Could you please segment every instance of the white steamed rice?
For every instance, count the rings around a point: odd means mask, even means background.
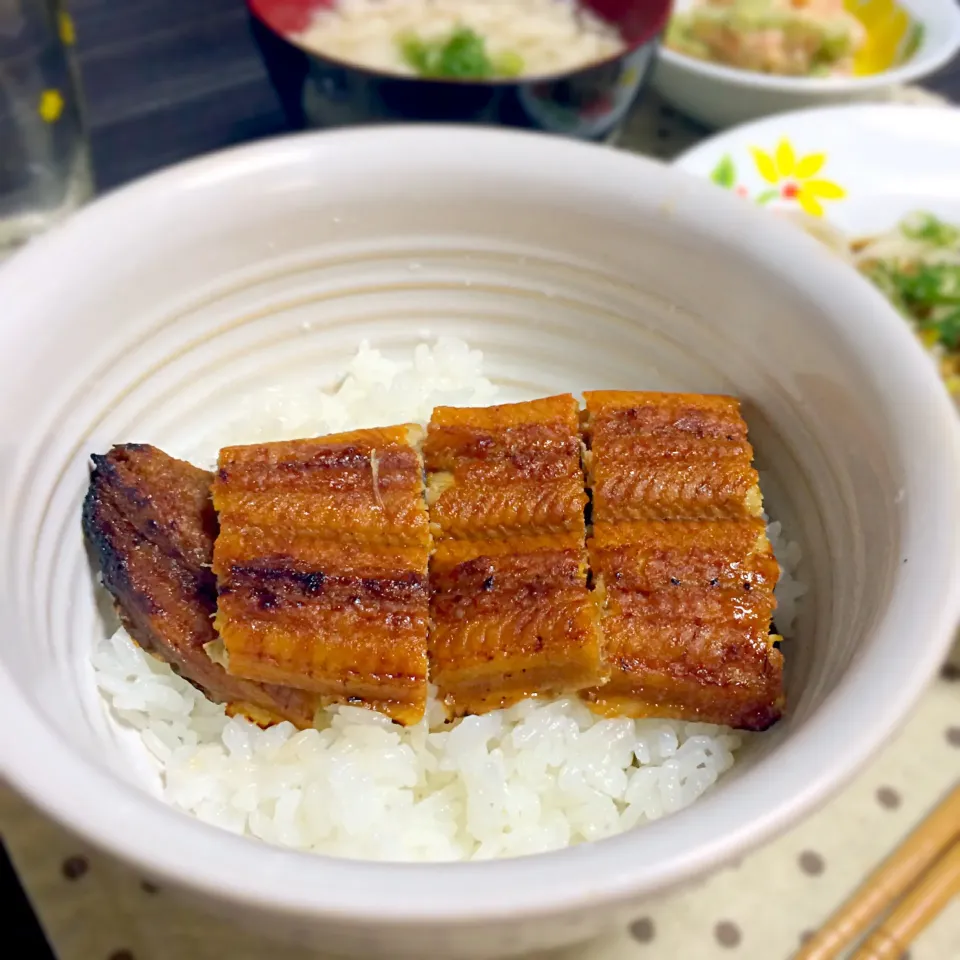
[[[96,681],[117,722],[135,729],[158,769],[167,801],[211,824],[280,845],[327,854],[385,860],[462,860],[529,854],[605,837],[672,813],[692,803],[731,767],[744,735],[714,725],[665,720],[602,719],[577,700],[526,701],[511,708],[443,726],[442,710],[434,702],[422,724],[405,729],[362,707],[333,707],[321,712],[316,729],[298,731],[288,722],[263,730],[241,718],[231,718],[166,666],[141,651],[122,630],[97,646],[93,658]],[[498,391],[482,374],[482,355],[456,340],[440,340],[434,347],[418,346],[410,363],[394,363],[363,344],[335,393],[284,387],[251,397],[232,424],[225,425],[192,455],[199,462],[210,462],[221,444],[307,436],[381,423],[426,419],[437,404],[488,404]],[[797,545],[783,541],[779,522],[772,522],[768,532],[784,571],[777,589],[779,630],[789,636],[803,587],[792,575],[801,556]]]

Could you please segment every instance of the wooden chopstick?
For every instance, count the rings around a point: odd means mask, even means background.
[[[960,783],[953,789],[895,850],[870,875],[853,895],[795,955],[794,960],[836,960],[844,949],[876,922],[960,836]]]
[[[852,956],[851,960],[900,960],[906,948],[919,933],[940,913],[953,897],[960,892],[960,841],[955,841],[945,854],[928,870]]]

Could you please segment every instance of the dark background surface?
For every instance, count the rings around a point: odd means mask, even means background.
[[[0,901],[3,905],[4,925],[4,956],[12,960],[54,960],[54,956],[47,943],[45,937],[27,898],[16,877],[14,870],[4,847],[0,843]]]
[[[150,171],[200,153],[282,132],[285,121],[251,38],[243,0],[72,0],[70,6],[76,29],[76,56],[81,70],[97,185],[103,190]]]
[[[72,0],[70,7],[76,29],[76,56],[81,70],[96,180],[101,191],[193,155],[284,132],[284,118],[252,42],[243,0]],[[4,849],[0,846],[0,901],[4,906],[4,942],[13,950],[10,960],[54,960]],[[956,60],[926,85],[960,102],[960,60]]]

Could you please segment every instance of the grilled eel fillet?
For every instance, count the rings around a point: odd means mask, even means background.
[[[423,435],[420,426],[407,425],[339,434],[315,439],[224,448],[212,492],[221,527],[212,558],[219,592],[216,626],[223,640],[230,674],[314,691],[327,703],[358,703],[378,710],[406,725],[423,717],[427,695],[428,566],[430,535],[424,496],[422,462],[416,447]]]
[[[571,394],[529,402],[477,409],[435,408],[424,447],[434,551],[430,567],[432,590],[430,648],[431,678],[453,714],[478,713],[508,705],[530,695],[564,693],[595,685],[604,678],[595,606],[587,588],[584,509],[585,503],[577,404]]]
[[[311,727],[318,698],[298,690],[267,686],[230,676],[203,651],[205,645],[217,640],[212,621],[216,604],[215,580],[210,568],[217,523],[210,496],[211,474],[147,445],[131,444],[113,447],[107,455],[94,455],[91,480],[83,507],[83,529],[99,563],[103,584],[113,596],[120,617],[129,634],[140,646],[166,662],[215,701],[227,703],[229,712],[242,713],[260,723],[288,720],[300,727]]]
[[[603,606],[602,627],[611,677],[607,684],[585,694],[599,710],[609,713],[699,720],[749,729],[765,729],[779,718],[783,708],[782,657],[770,632],[779,569],[766,536],[761,497],[746,428],[735,399],[721,396],[600,391],[586,393],[585,435],[588,443],[588,485],[592,492],[593,531],[588,546],[596,592]]]

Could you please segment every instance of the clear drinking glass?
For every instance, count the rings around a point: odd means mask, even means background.
[[[0,0],[0,255],[43,230],[82,204],[92,193],[89,151],[82,120],[77,77],[66,49],[73,43],[73,23],[60,3],[53,0]]]

